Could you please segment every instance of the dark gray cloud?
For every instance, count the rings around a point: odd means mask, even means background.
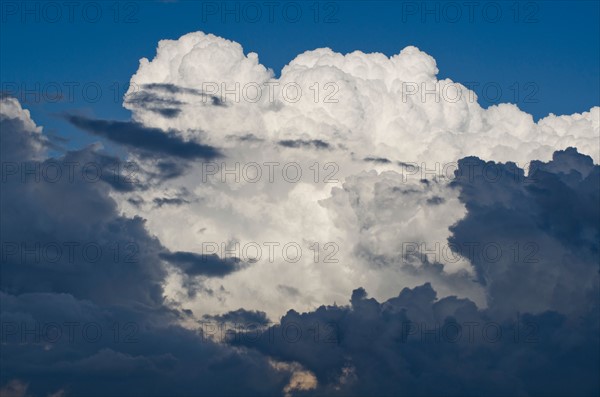
[[[186,164],[182,162],[161,159],[156,162],[156,167],[157,171],[155,175],[152,175],[160,181],[176,178],[184,174],[188,168]]]
[[[138,208],[143,204],[145,203],[145,201],[141,196],[137,195],[133,195],[127,199],[128,202]]]
[[[151,154],[171,156],[188,160],[201,159],[213,159],[221,156],[219,152],[216,148],[191,141],[185,141],[172,131],[166,133],[159,129],[145,127],[138,123],[130,121],[121,121],[90,119],[85,117],[74,115],[66,115],[65,118],[73,125],[85,131],[108,139],[114,142],[125,145],[133,150],[147,152]]]
[[[427,203],[431,204],[432,205],[437,205],[441,204],[445,202],[445,199],[439,196],[435,196],[427,199]]]
[[[156,197],[152,199],[152,203],[158,208],[165,206],[181,206],[190,203],[190,200],[194,200],[191,194],[185,187],[175,193],[171,193],[165,197]]]
[[[204,315],[203,317],[204,319],[214,321],[220,323],[226,322],[227,323],[239,324],[244,326],[253,325],[257,325],[261,326],[268,325],[270,322],[265,312],[261,311],[251,311],[239,308],[240,309],[222,314],[218,315]]]
[[[181,110],[177,108],[151,108],[150,110],[161,115],[166,118],[174,118],[178,116],[181,112]]]
[[[204,93],[200,90],[193,89],[165,83],[161,84],[157,83],[141,85],[138,89],[127,94],[125,101],[128,105],[148,110],[162,115],[166,118],[172,118],[177,116],[181,111],[181,107],[187,104],[187,103],[173,97],[183,94],[193,95],[202,98],[201,105],[222,106],[226,106],[219,96]]]
[[[365,157],[363,160],[363,161],[368,162],[372,162],[382,164],[388,164],[392,162],[389,159],[380,157]]]
[[[183,87],[168,83],[152,83],[150,84],[145,84],[141,86],[143,90],[157,91],[161,91],[166,92],[172,94],[189,94],[201,96],[208,95],[201,91],[193,88]]]
[[[599,351],[597,308],[573,324],[565,315],[550,310],[536,315],[522,313],[519,317],[505,318],[492,317],[488,310],[479,310],[473,302],[455,297],[436,299],[436,293],[429,284],[402,290],[398,296],[381,303],[372,298],[361,288],[353,291],[350,306],[323,306],[309,313],[288,312],[280,321],[257,336],[254,332],[229,335],[229,340],[232,345],[249,347],[282,361],[299,363],[317,376],[319,387],[305,395],[376,396],[501,395],[594,395],[598,389],[598,358],[588,352]]]
[[[238,351],[208,339],[201,328],[188,330],[178,325],[179,320],[190,316],[190,312],[167,306],[163,288],[167,272],[160,254],[166,252],[159,240],[147,234],[143,219],[123,217],[109,193],[117,186],[108,179],[82,173],[81,166],[88,164],[103,165],[108,159],[92,148],[66,153],[62,158],[47,158],[41,141],[44,137],[29,130],[22,120],[3,117],[0,121],[2,162],[32,170],[24,180],[20,172],[3,176],[1,189],[0,322],[1,333],[0,386],[3,394],[11,390],[22,391],[34,396],[45,396],[61,391],[66,396],[201,395],[278,395],[289,380],[290,372],[275,370],[261,353]],[[50,169],[50,163],[63,169],[62,176],[51,181],[38,174]],[[224,271],[214,257],[209,275],[221,275]],[[207,274],[194,267],[190,271],[194,274]]]
[[[161,97],[151,90],[143,90],[128,94],[127,98],[128,102],[149,107],[154,106],[180,106],[186,103],[172,98]]]
[[[289,374],[273,370],[266,358],[261,353],[248,351],[241,353],[210,340],[201,326],[189,330],[176,325],[177,317],[174,313],[149,310],[142,306],[136,307],[108,306],[77,299],[67,294],[24,294],[16,296],[0,293],[2,309],[1,316],[3,331],[1,385],[5,385],[16,379],[28,385],[28,393],[34,396],[45,396],[63,389],[65,396],[181,396],[185,395],[236,396],[277,395],[289,379]],[[29,333],[22,337],[26,329]]]
[[[479,279],[486,287],[492,307],[501,312],[555,310],[566,313],[586,310],[598,288],[600,225],[600,167],[593,164],[592,159],[572,149],[554,152],[553,160],[547,163],[532,161],[529,176],[513,163],[495,164],[472,157],[460,160],[453,185],[460,190],[460,200],[464,202],[468,212],[463,220],[451,228],[453,234],[449,242],[455,247],[468,247],[473,252],[463,253],[471,257]],[[496,260],[495,250],[504,253]],[[478,245],[468,244],[475,241],[483,243]]]
[[[303,148],[324,149],[329,149],[331,148],[330,144],[324,141],[320,140],[307,140],[297,139],[295,140],[281,140],[277,143],[281,146],[291,148]]]
[[[173,118],[177,116],[181,113],[180,107],[186,103],[173,98],[164,97],[160,95],[153,90],[154,87],[142,86],[146,89],[129,93],[126,98],[127,103],[146,109],[159,114],[166,118]]]
[[[265,140],[261,138],[260,138],[253,134],[246,134],[241,136],[229,135],[226,137],[229,139],[233,139],[237,140],[241,142],[262,142]]]
[[[115,304],[136,303],[152,306],[160,305],[162,301],[162,281],[166,273],[158,257],[163,248],[157,240],[146,233],[143,219],[120,217],[115,201],[109,196],[110,187],[120,190],[130,190],[131,180],[124,181],[121,174],[112,165],[114,159],[98,153],[91,148],[69,152],[59,159],[45,158],[44,152],[32,143],[22,142],[16,137],[29,137],[26,127],[15,120],[9,124],[2,120],[2,159],[5,164],[12,163],[19,171],[30,170],[29,174],[6,175],[2,184],[2,248],[1,289],[7,293],[18,294],[38,292],[53,293],[68,293],[78,298]],[[13,150],[15,144],[28,150]]]
[[[177,197],[178,198],[155,198],[153,199],[153,203],[159,208],[165,205],[171,205],[178,206],[189,203],[190,202],[185,199],[181,198]]]
[[[242,269],[244,265],[239,258],[221,258],[217,255],[213,254],[201,254],[179,251],[177,252],[160,253],[160,257],[180,269],[186,274],[190,276],[222,277],[234,272]]]

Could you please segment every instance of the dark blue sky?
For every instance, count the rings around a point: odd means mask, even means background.
[[[61,2],[30,2],[25,5],[12,1],[2,2],[1,52],[0,73],[3,91],[17,95],[41,125],[74,139],[73,144],[87,141],[88,137],[75,136],[74,130],[54,114],[74,109],[106,118],[128,119],[128,112],[121,107],[122,94],[141,57],[153,58],[159,39],[175,39],[186,33],[199,30],[215,34],[241,43],[246,52],[258,52],[261,63],[279,73],[282,67],[298,54],[319,47],[328,47],[343,53],[359,50],[394,55],[407,45],[414,45],[437,59],[441,79],[447,77],[459,82],[478,84],[475,89],[485,107],[491,103],[512,102],[538,119],[550,113],[563,114],[586,111],[599,104],[600,10],[598,1],[516,1],[476,2],[470,8],[467,2],[360,1],[320,2],[272,2],[277,5],[270,9],[267,2],[206,2],[194,1],[162,2],[78,2],[70,9]],[[41,93],[24,95],[23,88]],[[57,91],[65,97],[62,101],[55,101]],[[97,86],[102,91],[96,102],[89,100],[97,96]]]

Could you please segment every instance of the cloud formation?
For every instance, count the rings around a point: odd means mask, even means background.
[[[460,158],[474,155],[487,161],[516,162],[520,168],[528,168],[532,160],[550,161],[555,150],[577,147],[597,162],[600,158],[597,146],[599,108],[571,116],[549,116],[535,123],[532,117],[509,103],[482,109],[474,92],[448,79],[437,80],[438,69],[434,58],[412,46],[391,57],[357,51],[344,55],[325,48],[299,54],[277,76],[261,64],[256,53],[245,53],[238,43],[198,31],[174,40],[160,40],[155,58],[141,60],[123,104],[132,111],[134,120],[145,127],[176,132],[184,139],[216,147],[224,155],[220,160],[190,162],[183,173],[152,192],[159,197],[166,190],[190,189],[192,202],[173,207],[131,206],[125,198],[117,199],[123,212],[147,218],[147,226],[172,251],[200,251],[214,244],[237,248],[237,257],[256,244],[262,247],[262,258],[250,268],[218,280],[207,281],[208,291],[226,291],[185,303],[186,307],[197,312],[214,314],[247,305],[253,310],[266,310],[271,317],[278,317],[291,307],[302,310],[344,299],[360,285],[381,301],[395,295],[398,289],[430,282],[441,296],[458,295],[485,307],[487,299],[481,285],[473,282],[477,270],[468,257],[449,250],[450,228],[468,214],[464,203],[459,200],[459,190],[451,186]],[[178,117],[162,117],[136,100],[145,90],[160,95],[161,101],[177,103]],[[303,254],[298,262],[288,262],[279,248],[288,243],[299,244]],[[432,254],[405,256],[414,244],[433,250]],[[300,291],[300,297],[287,294],[277,285],[292,285]],[[272,261],[265,243],[281,242]],[[181,289],[175,276],[167,288],[168,293]],[[211,106],[212,99],[219,98],[223,106]]]
[[[165,301],[163,286],[167,273],[167,265],[160,259],[166,250],[157,239],[149,234],[141,217],[128,218],[119,214],[116,202],[110,197],[111,185],[101,178],[90,180],[80,170],[86,164],[101,164],[103,155],[93,147],[67,153],[61,158],[49,158],[42,143],[47,139],[15,99],[3,98],[0,107],[2,173],[2,221],[0,271],[0,312],[2,352],[0,386],[3,394],[46,395],[61,393],[66,396],[146,395],[187,394],[199,390],[208,395],[272,395],[283,389],[292,375],[292,371],[274,368],[268,358],[256,353],[235,350],[207,339],[198,326],[190,329],[181,326],[188,314]],[[56,169],[74,170],[57,178]],[[213,269],[219,266],[213,259]]]
[[[243,48],[237,43],[209,34],[194,32],[175,40],[160,40],[154,60],[142,59],[138,70],[131,79],[132,86],[123,104],[134,113],[135,119],[146,125],[165,129],[167,125],[186,132],[185,137],[196,140],[199,136],[189,129],[191,125],[200,125],[206,133],[203,137],[216,146],[225,145],[223,136],[253,133],[259,137],[273,141],[292,140],[320,140],[334,146],[343,145],[350,151],[366,156],[372,155],[402,161],[448,162],[472,155],[495,161],[514,161],[522,166],[532,160],[550,160],[553,151],[571,146],[585,149],[597,163],[600,159],[597,143],[600,108],[596,107],[587,112],[566,116],[550,115],[536,123],[531,116],[511,104],[500,104],[484,109],[478,104],[476,93],[449,79],[437,80],[438,68],[434,58],[414,47],[408,47],[392,57],[377,53],[367,54],[357,51],[344,55],[325,48],[308,51],[299,55],[283,68],[279,77],[271,70],[260,64],[256,53],[244,54]],[[140,105],[136,99],[141,86],[186,87],[164,91],[164,100],[181,102],[179,117],[173,119],[162,117]],[[222,99],[228,106],[217,108],[205,105],[207,92],[214,97]]]
[[[173,132],[165,133],[159,129],[151,128],[145,128],[141,125],[134,122],[130,122],[106,120],[96,120],[74,115],[66,115],[66,119],[75,126],[93,134],[101,136],[120,144],[126,145],[133,150],[147,152],[151,154],[171,156],[189,160],[201,158],[206,159],[211,159],[219,157],[218,151],[211,147],[193,142],[186,142],[179,137]]]
[[[0,383],[3,393],[86,395],[366,395],[597,395],[599,361],[588,352],[598,350],[598,295],[600,223],[599,108],[569,116],[549,116],[537,122],[510,103],[482,109],[471,91],[448,80],[438,80],[436,60],[412,46],[391,57],[357,52],[343,55],[326,48],[306,52],[293,59],[277,77],[237,43],[198,32],[160,42],[154,60],[142,59],[123,104],[132,111],[132,121],[95,120],[73,115],[66,117],[75,126],[124,146],[140,180],[124,182],[122,172],[97,176],[87,163],[106,169],[123,161],[104,152],[97,144],[53,158],[46,152],[53,142],[14,98],[1,98],[2,148],[2,353]],[[35,327],[73,323],[104,336],[51,341]],[[58,169],[76,171],[48,181],[48,171]],[[439,90],[439,96],[422,94],[431,89]]]
[[[510,317],[497,317],[487,310],[480,310],[471,300],[452,297],[439,299],[429,283],[412,289],[404,289],[395,297],[381,303],[369,297],[364,289],[354,290],[349,306],[322,306],[308,313],[288,312],[281,320],[258,336],[253,333],[230,334],[229,343],[253,348],[282,361],[297,362],[316,376],[319,386],[304,395],[358,396],[367,394],[384,396],[445,395],[593,395],[597,390],[599,363],[592,353],[598,350],[598,302],[581,319],[571,318],[555,311],[549,311],[534,315],[527,313]]]

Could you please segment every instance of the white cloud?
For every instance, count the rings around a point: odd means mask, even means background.
[[[28,131],[34,133],[41,133],[42,128],[36,125],[34,121],[31,119],[31,115],[29,110],[23,109],[21,105],[17,99],[10,97],[4,97],[0,102],[2,105],[1,116],[8,119],[16,119],[20,120],[23,124],[24,128]]]
[[[203,138],[219,146],[231,144],[226,138],[229,134],[242,135],[250,133],[265,139],[321,139],[334,145],[343,144],[350,151],[404,161],[444,162],[470,155],[478,155],[488,160],[526,162],[534,159],[549,160],[553,151],[571,146],[586,148],[597,163],[600,157],[595,140],[599,132],[598,120],[600,108],[596,107],[585,113],[558,117],[551,115],[535,124],[532,116],[507,103],[484,109],[479,106],[475,93],[449,79],[438,80],[436,62],[432,57],[414,47],[408,47],[390,58],[378,53],[368,54],[357,51],[344,55],[328,49],[319,49],[301,54],[284,67],[279,78],[259,63],[256,53],[244,54],[240,44],[197,31],[175,40],[161,40],[154,60],[142,59],[137,73],[132,77],[129,95],[143,88],[144,84],[168,84],[223,94],[226,89],[238,93],[238,99],[232,94],[225,95],[229,107],[200,106],[208,103],[206,99],[189,93],[163,94],[186,102],[179,117],[168,119],[141,107],[125,98],[125,106],[133,111],[135,118],[148,125],[164,128],[170,127],[182,130],[189,139]],[[300,86],[302,94],[296,102],[295,85]],[[261,93],[260,100],[253,102],[258,84]]]
[[[171,250],[202,252],[203,244],[240,242],[240,249],[262,246],[262,260],[225,278],[206,280],[199,295],[183,304],[201,314],[241,308],[263,310],[275,317],[292,307],[304,311],[320,304],[345,301],[355,287],[363,286],[375,297],[382,300],[396,295],[400,289],[430,280],[440,295],[457,294],[485,305],[482,293],[470,280],[471,264],[464,258],[451,261],[442,255],[429,254],[426,259],[444,264],[443,273],[436,273],[419,262],[403,268],[402,243],[424,242],[428,248],[446,244],[450,227],[466,214],[447,178],[431,178],[436,172],[451,176],[455,160],[473,154],[486,160],[515,161],[521,165],[534,159],[549,160],[553,151],[575,145],[598,161],[599,107],[582,114],[558,117],[551,115],[535,124],[532,117],[509,103],[482,109],[474,93],[448,79],[439,81],[435,59],[412,46],[389,58],[382,54],[365,54],[359,51],[343,55],[326,48],[302,53],[284,67],[279,78],[259,63],[256,53],[244,54],[240,44],[196,31],[175,40],[160,41],[154,60],[142,59],[123,106],[133,111],[133,118],[146,126],[179,130],[183,137],[221,148],[226,157],[221,161],[238,175],[239,181],[219,172],[206,178],[207,166],[200,163],[193,164],[191,172],[150,192],[157,196],[172,189],[188,188],[194,198],[179,207],[146,205],[137,208],[120,199],[124,211],[148,218],[148,228]],[[140,91],[148,92],[181,111],[176,117],[166,117],[133,100]],[[282,257],[281,246],[294,242],[302,247],[302,259],[292,264]],[[284,164],[297,163],[302,171],[302,180],[291,184],[280,174]],[[243,175],[256,169],[244,167],[251,162],[260,165],[262,175],[257,183],[250,183]],[[239,96],[229,93],[221,107],[204,94],[221,96],[223,84]],[[167,290],[178,300],[182,300],[178,278],[173,276]],[[397,162],[423,164],[421,172],[409,172]],[[279,242],[273,262],[267,260],[270,242]],[[269,162],[278,162],[273,182],[268,181]],[[281,284],[299,289],[300,296],[284,294]],[[310,246],[317,241],[321,250],[317,264]],[[334,250],[337,263],[322,263],[325,256]],[[323,183],[323,179],[332,172],[337,183]],[[438,95],[421,95],[423,89],[437,89]],[[421,178],[437,179],[437,183],[423,184]],[[303,94],[295,100],[298,86]],[[254,100],[258,88],[262,96]],[[315,168],[320,170],[315,184]]]

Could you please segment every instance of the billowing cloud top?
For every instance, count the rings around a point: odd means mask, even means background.
[[[240,44],[209,34],[194,32],[175,40],[161,40],[154,60],[141,59],[138,71],[131,79],[132,86],[125,98],[125,107],[133,111],[135,119],[147,125],[166,129],[174,127],[190,138],[202,137],[219,146],[225,145],[227,136],[242,136],[249,134],[272,141],[290,139],[321,140],[335,147],[342,146],[351,152],[402,161],[448,162],[470,155],[477,155],[488,160],[517,162],[522,165],[532,160],[549,160],[554,150],[570,147],[584,148],[598,163],[600,155],[596,139],[598,135],[600,108],[596,107],[585,113],[559,117],[551,115],[535,123],[530,115],[509,104],[502,104],[485,109],[478,104],[476,94],[464,86],[448,79],[437,80],[438,69],[434,58],[414,47],[408,47],[392,57],[377,53],[367,54],[357,51],[344,55],[326,48],[304,52],[283,68],[279,77],[259,63],[257,53],[244,54]],[[165,103],[177,110],[177,117],[170,117],[158,111],[152,102],[139,103],[138,98],[150,94],[166,107]],[[215,106],[211,97],[226,100],[225,106]],[[184,88],[164,90],[164,86]]]

